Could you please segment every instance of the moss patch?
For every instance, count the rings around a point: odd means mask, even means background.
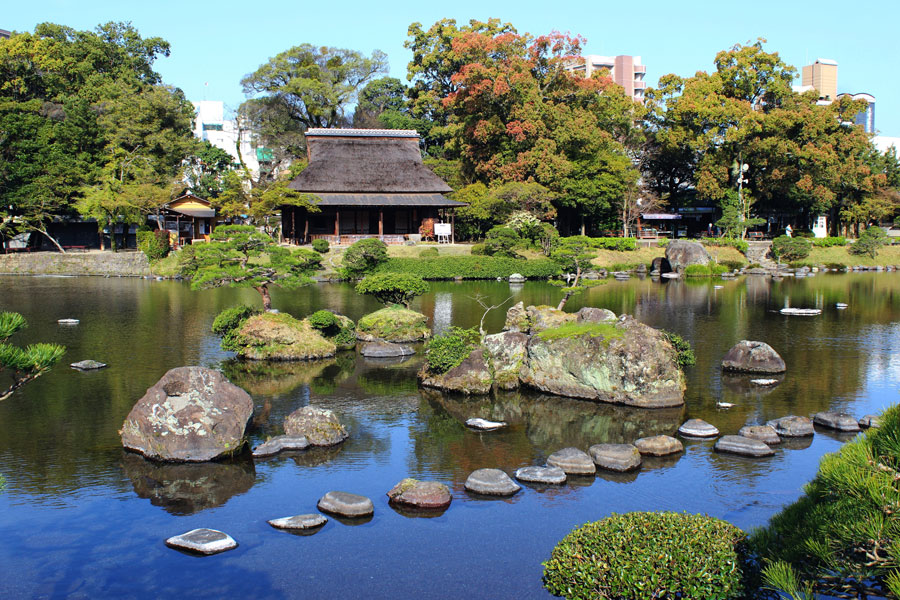
[[[381,339],[393,342],[409,342],[422,340],[430,337],[431,333],[427,325],[427,318],[423,314],[400,307],[388,307],[361,317],[357,325],[358,338],[365,340]]]
[[[235,341],[241,348],[237,351],[239,356],[255,360],[303,360],[332,357],[336,350],[335,344],[327,340],[306,321],[301,321],[288,314],[282,313],[262,313],[246,320],[235,337]]]
[[[577,323],[571,322],[556,328],[544,330],[537,334],[538,338],[544,341],[548,341],[585,336],[596,337],[601,337],[607,340],[623,337],[623,331],[613,324],[605,323]]]

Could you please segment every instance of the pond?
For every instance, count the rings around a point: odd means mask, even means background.
[[[507,470],[539,463],[558,448],[629,441],[657,433],[672,434],[685,419],[699,416],[727,433],[780,416],[838,409],[861,417],[895,403],[900,379],[900,277],[894,274],[852,273],[773,281],[761,277],[695,282],[611,281],[569,301],[571,311],[583,306],[605,307],[677,333],[693,343],[698,363],[687,371],[686,406],[677,409],[639,410],[525,392],[471,399],[418,390],[415,376],[422,356],[402,363],[373,362],[350,352],[322,362],[303,364],[241,364],[220,349],[209,327],[218,311],[241,302],[260,304],[253,290],[191,291],[185,283],[136,279],[0,277],[0,309],[22,312],[30,324],[15,340],[57,342],[69,348],[63,364],[0,404],[0,471],[8,480],[0,499],[0,598],[76,598],[241,597],[273,598],[398,597],[544,598],[541,564],[559,539],[576,526],[619,511],[670,510],[710,514],[750,530],[798,497],[824,453],[837,451],[845,440],[820,430],[810,442],[779,448],[772,459],[752,460],[713,453],[711,441],[685,441],[685,453],[677,459],[647,461],[637,474],[573,478],[562,487],[526,487],[509,499],[485,500],[469,496],[462,487],[470,471],[488,466]],[[118,430],[135,401],[171,367],[196,364],[218,368],[252,395],[256,408],[249,433],[253,445],[281,432],[283,417],[307,403],[336,410],[352,435],[341,447],[252,461],[248,454],[225,462],[197,465],[158,465],[121,450]],[[482,313],[477,299],[490,303],[556,304],[560,291],[544,283],[439,282],[413,306],[430,317],[436,327],[477,325]],[[376,508],[373,519],[355,525],[332,519],[315,536],[294,535],[270,528],[267,519],[316,511],[316,500],[333,489],[372,497]],[[739,339],[765,340],[783,355],[789,370],[777,386],[750,386],[748,377],[723,377],[718,365],[726,351]],[[343,284],[321,284],[293,291],[274,290],[273,306],[298,316],[328,307],[356,319],[378,307]],[[445,482],[454,492],[450,508],[432,519],[393,510],[385,492],[406,476]],[[165,547],[165,538],[199,527],[221,529],[239,541],[237,550],[210,557],[189,556]],[[472,415],[509,421],[511,427],[490,434],[467,430],[461,422]],[[83,359],[106,361],[108,369],[80,373],[65,365]],[[823,309],[817,317],[785,317],[776,311],[785,306]],[[506,305],[486,317],[489,332],[501,330]],[[58,326],[59,318],[81,319],[77,326]],[[735,404],[728,410],[717,408],[717,401]]]

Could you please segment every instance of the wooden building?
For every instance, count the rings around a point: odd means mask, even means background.
[[[163,228],[177,235],[177,244],[181,246],[193,243],[193,240],[201,240],[208,241],[215,224],[216,212],[209,202],[192,194],[186,194],[173,200],[165,205],[160,212],[160,216],[163,220]]]
[[[325,239],[334,244],[349,244],[366,237],[376,237],[388,243],[400,243],[419,234],[423,222],[453,222],[453,208],[466,204],[445,197],[452,189],[423,164],[419,148],[419,134],[413,130],[312,129],[306,132],[309,166],[288,185],[291,189],[314,195],[321,212],[309,212],[302,207],[282,206],[282,232],[286,241],[301,244],[308,243],[315,239]]]

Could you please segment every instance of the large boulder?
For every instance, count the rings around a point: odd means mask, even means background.
[[[305,320],[299,320],[286,313],[272,313],[266,312],[248,318],[239,328],[236,335],[240,348],[237,352],[238,357],[254,360],[264,360],[287,361],[320,359],[334,356],[337,348],[335,344],[324,337]]]
[[[484,353],[481,347],[476,347],[462,363],[442,374],[436,374],[429,371],[427,363],[419,372],[419,379],[422,386],[463,393],[469,395],[485,395],[491,391],[493,381],[490,369],[484,358]]]
[[[782,373],[786,371],[785,362],[773,348],[764,342],[742,340],[728,351],[722,361],[722,370],[729,371],[771,374]]]
[[[532,334],[549,329],[556,328],[573,321],[577,318],[576,314],[562,311],[550,306],[532,306],[524,307],[524,303],[520,302],[508,310],[504,330],[512,332],[519,332],[527,334]]]
[[[692,242],[681,240],[674,240],[667,243],[665,256],[672,270],[680,272],[684,270],[687,266],[696,264],[703,265],[708,265],[711,261],[711,257],[702,244],[696,242]]]
[[[227,381],[220,372],[201,367],[179,367],[169,371],[139,399],[128,415],[120,432],[123,446],[153,459],[165,461],[200,462],[232,454],[244,445],[244,432],[253,412],[253,401],[245,391]]]
[[[519,332],[507,331],[496,334],[485,336],[483,341],[485,349],[490,356],[494,382],[500,389],[515,389],[519,387],[519,381],[527,356],[527,346],[529,338],[526,334]]]
[[[424,340],[431,336],[431,332],[427,325],[427,317],[421,313],[400,307],[395,306],[384,308],[364,316],[357,322],[357,338],[362,341],[370,342],[379,340],[397,343],[410,343]]]
[[[327,409],[309,406],[305,406],[295,411],[286,417],[284,423],[284,430],[286,435],[292,438],[305,437],[309,444],[315,446],[331,446],[341,443],[348,437],[348,433],[335,414]]]
[[[614,323],[571,323],[555,329],[547,329],[531,337],[527,345],[527,360],[520,380],[525,384],[542,391],[565,396],[623,404],[646,408],[657,408],[683,405],[684,377],[676,362],[676,352],[663,333],[624,315]]]

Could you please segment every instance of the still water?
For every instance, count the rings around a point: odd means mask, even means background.
[[[0,497],[0,598],[215,598],[249,596],[257,598],[547,598],[541,586],[542,564],[557,541],[575,526],[618,512],[656,510],[703,512],[750,530],[799,496],[824,453],[836,451],[845,440],[822,431],[805,443],[782,448],[770,459],[752,460],[714,454],[710,441],[686,441],[683,457],[648,462],[634,475],[573,478],[563,487],[526,487],[510,499],[483,500],[470,497],[462,487],[470,471],[488,466],[506,470],[541,463],[556,449],[673,433],[685,419],[699,416],[726,433],[779,416],[840,409],[862,417],[897,401],[900,366],[900,274],[857,273],[772,282],[755,276],[728,282],[610,282],[571,300],[568,308],[603,307],[679,333],[694,345],[698,363],[687,371],[686,405],[679,409],[637,410],[529,393],[505,393],[491,399],[470,399],[417,390],[415,375],[422,358],[400,363],[369,361],[352,352],[318,363],[268,365],[236,362],[220,348],[209,327],[218,311],[241,302],[260,304],[253,290],[192,291],[183,283],[129,279],[0,277],[0,309],[22,312],[30,324],[16,342],[47,341],[68,346],[63,364],[0,404],[0,471],[8,481]],[[281,432],[283,417],[304,404],[326,407],[338,412],[352,436],[339,448],[286,455],[253,462],[247,455],[227,462],[198,465],[159,465],[122,451],[117,432],[135,401],[171,367],[195,364],[218,368],[252,395],[257,408],[249,431],[252,445]],[[436,283],[413,307],[428,315],[436,328],[477,325],[482,314],[476,299],[555,305],[560,290],[543,283]],[[300,536],[272,529],[265,520],[316,511],[316,501],[330,489],[363,494],[375,500],[375,518],[357,525],[332,519],[316,535]],[[749,377],[723,377],[717,365],[726,351],[740,339],[764,340],[781,353],[789,368],[777,386],[762,389],[749,384]],[[378,306],[343,284],[323,284],[289,292],[274,290],[273,306],[300,317],[328,307],[356,319]],[[453,504],[442,514],[428,518],[397,512],[388,505],[385,492],[405,476],[442,481],[453,489]],[[224,530],[241,544],[233,551],[203,559],[166,548],[163,539],[201,526]],[[461,422],[473,416],[509,421],[510,428],[487,434],[467,430]],[[819,317],[784,317],[776,311],[785,306],[823,308]],[[86,358],[110,364],[102,371],[81,373],[65,366]],[[487,315],[487,329],[494,333],[502,328],[505,308]],[[58,318],[80,318],[78,326],[59,326]],[[730,410],[717,409],[717,401],[735,404]]]

